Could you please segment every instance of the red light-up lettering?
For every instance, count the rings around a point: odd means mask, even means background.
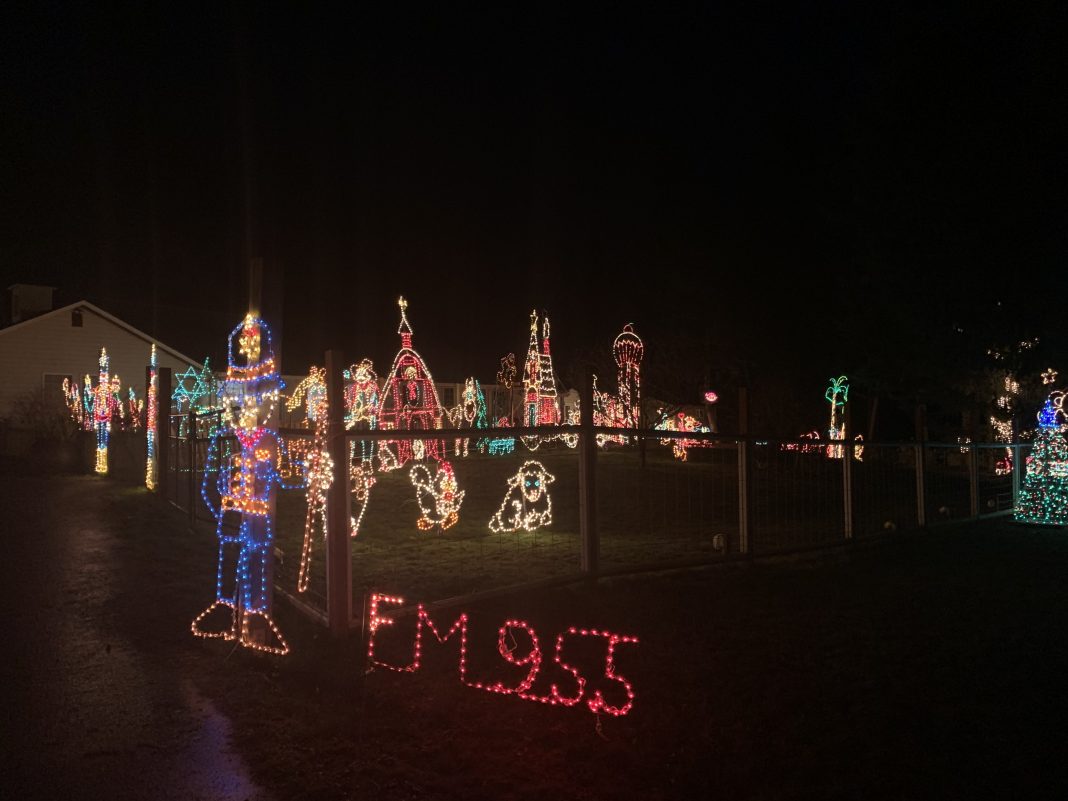
[[[536,631],[528,622],[508,619],[498,630],[497,651],[504,661],[518,667],[529,666],[526,676],[514,686],[508,686],[500,681],[489,682],[469,681],[467,675],[467,637],[468,615],[462,612],[443,635],[421,604],[417,608],[412,661],[406,665],[397,665],[382,661],[375,656],[376,635],[381,627],[394,625],[394,619],[379,614],[379,606],[384,603],[399,605],[403,603],[403,598],[374,593],[370,600],[368,657],[370,666],[401,672],[416,672],[420,666],[422,655],[422,633],[424,626],[430,629],[438,643],[444,644],[459,630],[459,658],[458,669],[460,681],[467,686],[503,695],[516,695],[525,700],[570,707],[576,705],[585,697],[588,709],[595,714],[626,715],[633,707],[635,696],[632,684],[622,675],[617,672],[614,659],[616,647],[621,644],[638,644],[638,638],[594,629],[570,628],[557,635],[552,663],[573,677],[575,689],[565,692],[554,682],[545,696],[530,692],[542,667],[542,653]],[[603,638],[606,642],[602,676],[618,686],[627,701],[617,706],[608,703],[600,689],[587,694],[587,679],[581,675],[577,667],[564,661],[562,653],[567,639]],[[522,630],[529,639],[529,646],[524,646],[514,635]],[[518,657],[516,652],[525,648],[526,654]]]

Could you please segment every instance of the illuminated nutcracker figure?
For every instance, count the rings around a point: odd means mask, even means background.
[[[121,384],[118,375],[109,377],[109,359],[105,348],[101,348],[99,360],[99,372],[97,386],[89,391],[89,379],[86,375],[87,401],[87,409],[90,413],[97,436],[95,471],[99,474],[108,474],[108,442],[113,417],[118,416],[121,421],[123,409],[119,393]]]
[[[223,424],[213,433],[201,495],[217,520],[218,556],[216,599],[191,624],[194,635],[236,640],[245,647],[276,654],[285,654],[290,650],[270,614],[271,602],[270,563],[273,539],[273,493],[283,483],[276,468],[280,444],[272,420],[284,385],[275,360],[269,327],[251,312],[229,335],[229,366],[221,390]],[[239,447],[220,462],[219,447],[222,437],[235,437]],[[218,505],[213,500],[211,473],[217,473],[213,487],[218,496]]]

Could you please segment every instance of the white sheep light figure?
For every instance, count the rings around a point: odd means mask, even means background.
[[[551,524],[551,499],[548,493],[548,484],[555,482],[555,477],[547,472],[545,468],[539,461],[527,460],[516,474],[509,478],[507,491],[500,507],[489,523],[489,527],[492,532],[511,532],[520,529],[530,532],[544,526]]]

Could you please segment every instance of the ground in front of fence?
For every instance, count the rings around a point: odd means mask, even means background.
[[[548,661],[556,632],[572,624],[639,636],[640,645],[618,647],[616,668],[632,682],[638,697],[631,715],[598,720],[584,708],[560,709],[463,687],[457,679],[455,645],[425,643],[425,668],[418,673],[366,672],[357,641],[339,645],[280,601],[276,614],[295,651],[288,658],[270,658],[190,636],[187,625],[213,594],[215,541],[208,531],[190,531],[183,517],[144,492],[88,477],[11,478],[8,520],[17,498],[53,496],[91,506],[111,571],[100,600],[56,599],[41,614],[70,617],[72,632],[106,623],[154,678],[154,694],[111,700],[159,722],[148,749],[167,739],[166,753],[198,753],[181,745],[198,734],[166,726],[174,713],[164,684],[191,685],[231,720],[233,742],[255,781],[278,798],[466,798],[764,798],[1063,797],[1066,702],[1068,596],[1062,588],[1068,541],[1065,532],[994,521],[943,528],[811,556],[520,593],[467,605],[472,679],[496,670],[509,681],[526,672],[495,657],[497,627],[506,619],[522,618],[536,628]],[[40,797],[91,766],[95,783],[120,797],[129,775],[105,771],[122,754],[80,758],[76,755],[36,775]],[[56,716],[52,729],[63,730],[63,715],[75,716],[96,752],[116,736],[83,699],[75,705],[38,705],[35,714]],[[59,746],[29,737],[7,754],[29,766]],[[43,503],[38,542],[50,554],[69,533],[51,526],[52,505]],[[584,655],[583,672],[613,701],[614,685],[598,675],[595,654]],[[94,482],[99,492],[56,488],[64,482]],[[449,625],[458,609],[433,611],[437,623]]]

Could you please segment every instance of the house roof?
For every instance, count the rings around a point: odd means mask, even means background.
[[[63,307],[36,316],[4,328],[0,328],[0,337],[9,332],[29,326],[38,321],[78,309],[82,309],[90,311],[149,344],[155,344],[159,350],[178,360],[203,369],[203,364],[179,352],[93,304],[85,300],[81,300]]]

